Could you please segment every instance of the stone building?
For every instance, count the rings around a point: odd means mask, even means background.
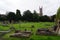
[[[42,7],[40,8],[39,6],[39,16],[43,16],[43,8]]]

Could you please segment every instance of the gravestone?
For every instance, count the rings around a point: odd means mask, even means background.
[[[14,31],[12,30],[16,30],[14,26],[12,26],[11,25],[10,30]]]

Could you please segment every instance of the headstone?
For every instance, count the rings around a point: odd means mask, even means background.
[[[10,30],[16,30],[15,27],[11,26],[13,27],[10,27]]]

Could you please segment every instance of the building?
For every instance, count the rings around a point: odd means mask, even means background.
[[[39,16],[43,16],[43,11],[42,7],[40,8],[39,6]]]

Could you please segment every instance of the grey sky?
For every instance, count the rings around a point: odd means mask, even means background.
[[[39,6],[42,7],[43,7],[43,14],[46,15],[50,15],[48,16],[55,14],[56,14],[56,12],[58,8],[60,3],[59,4],[60,1],[58,0],[0,0],[0,14],[4,14],[8,11],[12,11],[15,12],[17,8],[18,9],[21,10],[21,13],[25,12],[24,11],[29,9],[29,11],[30,9],[32,13],[34,9],[35,10],[39,13]]]

